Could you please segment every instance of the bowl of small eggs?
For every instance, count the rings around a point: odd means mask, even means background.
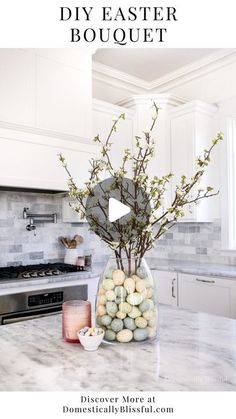
[[[85,350],[89,351],[93,351],[97,350],[102,341],[104,337],[104,333],[105,333],[103,329],[98,327],[84,327],[83,329],[79,330],[77,334],[81,344],[84,348]]]

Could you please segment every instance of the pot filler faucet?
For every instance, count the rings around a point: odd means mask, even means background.
[[[29,231],[35,231],[36,229],[36,224],[43,223],[57,223],[57,215],[56,213],[48,214],[38,213],[33,213],[29,212],[29,208],[25,207],[23,210],[23,219],[29,219],[29,223],[26,227],[26,230]]]

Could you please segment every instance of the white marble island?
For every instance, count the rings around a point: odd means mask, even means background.
[[[205,390],[222,390],[231,391],[236,390],[236,320],[228,319],[161,306],[160,311],[161,337],[160,342],[154,344],[142,343],[110,345],[102,344],[97,352],[85,352],[80,345],[65,343],[61,338],[61,319],[60,315],[17,323],[0,327],[0,390],[13,391],[22,390],[35,391],[48,390],[52,391],[69,390],[97,391],[122,390],[138,391],[151,390],[194,390],[198,391]]]

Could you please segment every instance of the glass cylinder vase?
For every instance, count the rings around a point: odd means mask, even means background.
[[[158,305],[157,301],[154,281],[150,270],[145,260],[139,258],[125,259],[110,258],[102,275],[99,281],[96,302],[96,324],[104,329],[105,333],[104,337],[104,341],[110,343],[118,343],[139,342],[155,340],[159,337],[158,318]]]

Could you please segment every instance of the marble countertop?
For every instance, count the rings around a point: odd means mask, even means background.
[[[162,306],[160,306],[160,341],[156,343],[137,343],[112,345],[102,344],[97,352],[85,352],[79,344],[70,344],[63,341],[61,337],[61,316],[59,315],[17,323],[0,327],[0,346],[1,350],[0,365],[0,390],[13,391],[47,391],[82,390],[107,391],[111,390],[122,391],[128,390],[132,391],[157,390],[169,391],[173,390],[182,391],[186,390],[207,391],[222,390],[231,391],[236,390],[236,320]]]
[[[168,271],[172,271],[191,274],[196,275],[209,276],[229,278],[233,279],[234,277],[236,280],[236,266],[231,265],[211,264],[206,264],[188,261],[182,261],[153,258],[146,258],[149,265],[151,269],[161,270]]]

